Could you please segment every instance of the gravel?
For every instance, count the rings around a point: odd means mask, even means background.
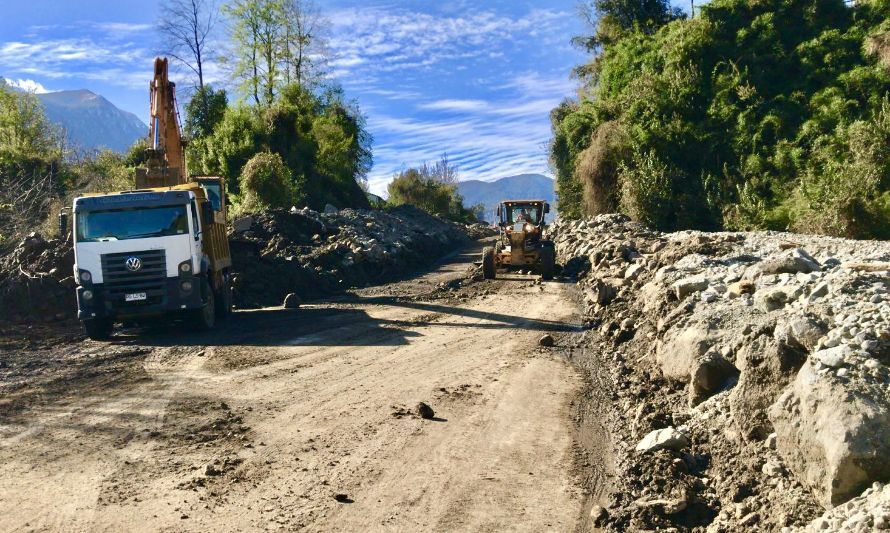
[[[577,280],[589,325],[584,356],[609,370],[613,408],[609,430],[616,442],[616,479],[613,500],[599,519],[610,530],[675,528],[690,531],[731,531],[755,527],[766,532],[813,526],[826,509],[852,506],[845,520],[862,520],[876,496],[867,492],[874,482],[890,480],[890,307],[884,299],[890,291],[890,243],[771,232],[655,232],[618,215],[604,215],[588,220],[556,222],[549,230],[565,275]],[[633,451],[644,437],[671,429],[688,437],[688,447],[641,454]],[[881,524],[881,517],[871,513],[871,524]]]

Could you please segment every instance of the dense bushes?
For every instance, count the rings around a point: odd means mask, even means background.
[[[612,21],[606,32],[601,25],[587,41],[596,56],[579,71],[585,83],[580,101],[566,101],[551,114],[554,135],[550,156],[556,170],[561,212],[572,217],[621,209],[638,219],[668,230],[683,228],[788,229],[854,237],[890,237],[890,158],[888,154],[888,114],[890,110],[890,72],[880,59],[887,56],[890,2],[875,0],[848,7],[840,0],[713,0],[696,19],[680,19],[663,4],[663,16],[652,15],[649,3],[640,24],[628,23],[627,12],[618,20],[607,11],[600,21]],[[613,9],[612,2],[596,1],[599,10]]]
[[[284,164],[280,156],[269,152],[261,152],[250,159],[244,166],[239,182],[241,194],[238,204],[241,209],[250,212],[268,208],[287,208],[300,203],[302,199],[297,196],[297,188],[293,183],[290,171]]]
[[[458,222],[475,222],[479,214],[484,210],[484,206],[474,206],[468,209],[463,206],[463,198],[457,191],[457,168],[450,163],[446,155],[433,165],[424,164],[416,168],[405,169],[395,176],[388,186],[388,203],[393,206],[408,204],[413,205],[431,214],[445,217]]]
[[[314,93],[295,84],[284,88],[270,107],[237,105],[226,108],[220,120],[212,128],[210,134],[193,140],[189,147],[189,163],[192,174],[219,175],[228,179],[230,191],[239,194],[239,180],[249,160],[264,151],[275,154],[285,167],[294,193],[294,201],[319,210],[329,203],[339,207],[367,207],[367,199],[358,182],[363,179],[371,165],[370,136],[365,130],[362,116],[356,108],[345,103],[339,91],[330,90]]]

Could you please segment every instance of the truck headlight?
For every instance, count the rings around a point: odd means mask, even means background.
[[[191,281],[183,281],[180,286],[182,291],[185,292],[189,292],[193,289],[193,285]]]
[[[92,276],[90,272],[86,270],[80,270],[79,273],[79,279],[80,283],[91,283],[92,279]]]
[[[92,300],[93,296],[93,294],[91,290],[84,290],[82,294],[83,299],[86,301]]]
[[[191,273],[192,269],[191,260],[188,260],[181,263],[180,262],[179,268],[179,272],[182,274],[186,274]]]

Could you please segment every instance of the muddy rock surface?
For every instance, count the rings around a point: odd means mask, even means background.
[[[238,306],[246,308],[281,305],[286,295],[294,292],[302,298],[314,298],[348,289],[392,281],[427,265],[468,242],[468,228],[429,215],[411,206],[401,206],[390,210],[330,210],[320,213],[307,209],[275,210],[235,221],[230,236],[233,249],[235,302]]]
[[[60,239],[46,240],[34,232],[4,254],[0,249],[0,310],[0,320],[18,318],[39,317],[44,321],[58,321],[76,315],[75,283],[73,275],[74,255],[71,243]]]
[[[838,530],[840,524],[886,524],[879,508],[887,500],[878,484],[890,479],[890,243],[777,233],[658,233],[615,214],[581,221],[559,221],[550,228],[564,275],[578,280],[588,327],[585,354],[578,364],[603,371],[613,407],[608,427],[614,440],[616,473],[611,501],[595,511],[595,525],[610,530],[640,530],[668,528],[691,531],[786,530],[801,528]],[[656,437],[671,438],[672,446],[650,448]]]

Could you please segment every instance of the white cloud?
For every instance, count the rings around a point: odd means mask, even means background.
[[[31,79],[14,79],[4,78],[5,82],[10,86],[24,91],[39,94],[43,94],[51,92],[40,83]]]
[[[495,48],[505,43],[518,42],[533,34],[556,34],[566,18],[575,16],[571,13],[542,9],[532,10],[524,16],[515,18],[480,9],[465,9],[447,16],[435,15],[396,8],[365,7],[344,9],[329,13],[334,26],[331,46],[338,57],[352,65],[363,65],[386,72],[427,67],[452,59],[466,59],[476,57],[498,58],[503,53]]]
[[[470,111],[480,111],[486,109],[490,105],[486,102],[481,100],[445,99],[418,105],[420,109],[428,110],[447,111],[459,111],[463,112]]]
[[[43,78],[57,79],[74,78],[106,81],[123,86],[137,86],[133,75],[139,72],[139,84],[145,84],[145,71],[149,68],[151,55],[149,51],[131,45],[107,43],[99,43],[91,39],[77,38],[69,39],[51,39],[32,42],[10,42],[0,43],[0,63],[9,72]]]
[[[155,26],[151,24],[137,23],[110,22],[108,23],[95,23],[93,26],[98,29],[104,31],[117,34],[126,35],[153,30]]]

